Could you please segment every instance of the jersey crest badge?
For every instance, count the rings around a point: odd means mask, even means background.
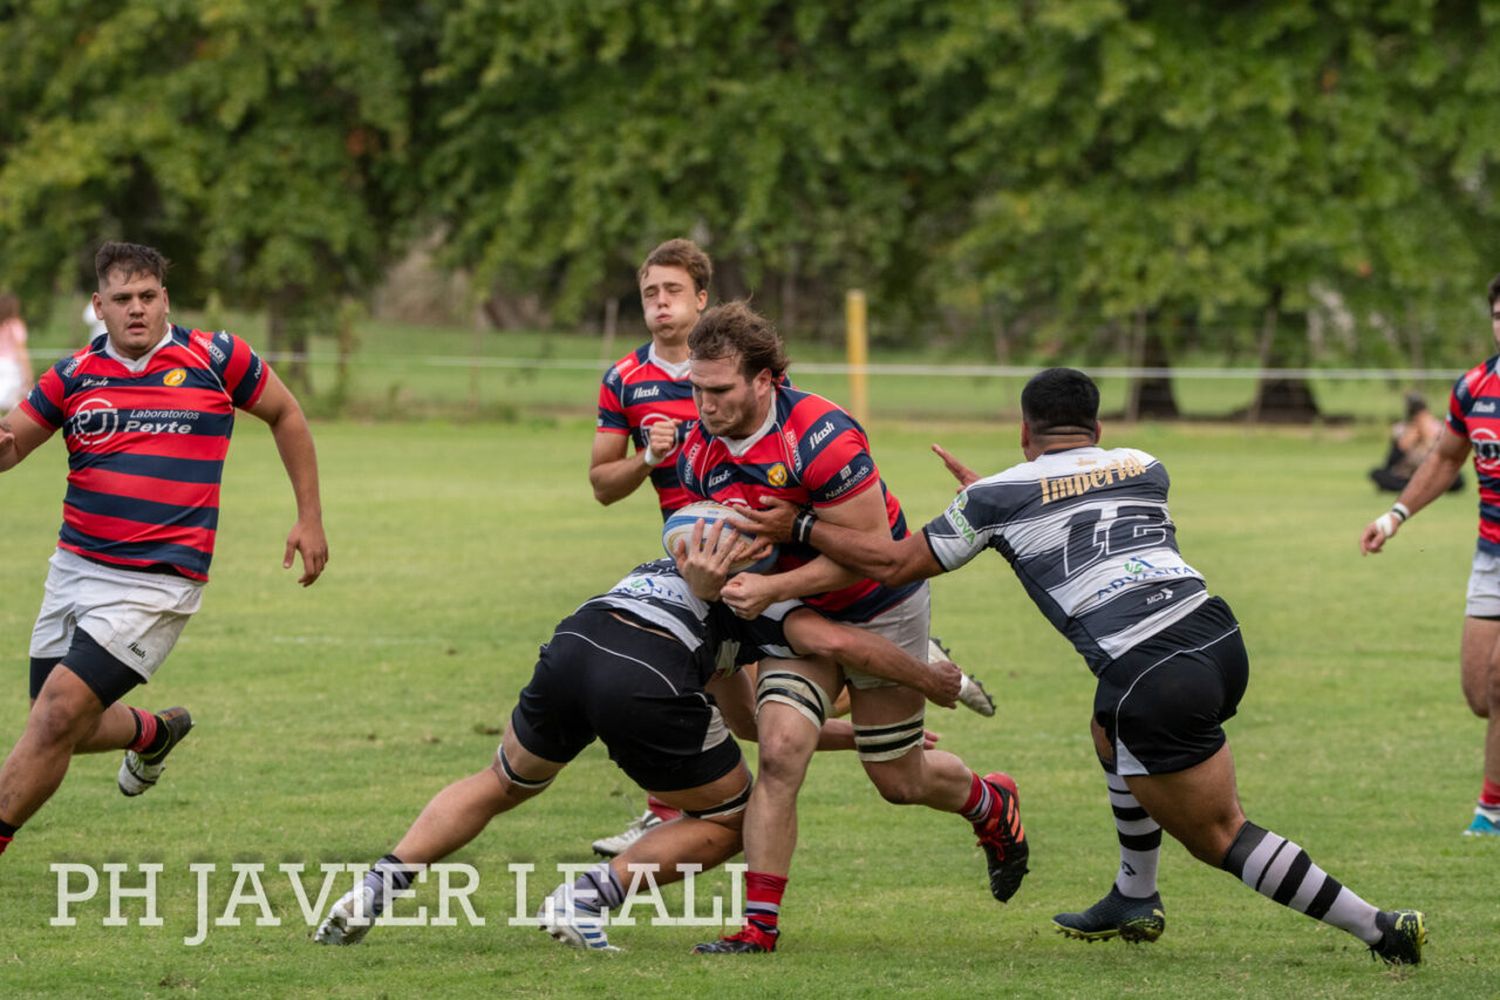
[[[181,368],[176,368],[166,374],[163,379],[164,386],[173,387],[177,387],[181,385],[186,381],[187,373],[185,369]]]
[[[769,469],[767,475],[767,479],[771,486],[779,488],[786,485],[788,478],[787,469],[783,463],[778,462]]]

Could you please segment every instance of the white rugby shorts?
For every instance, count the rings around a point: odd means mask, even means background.
[[[854,627],[873,632],[885,638],[923,663],[927,663],[930,622],[930,585],[924,580],[920,587],[904,601],[886,610],[867,622],[847,623]],[[849,684],[858,689],[898,686],[895,682],[844,667],[844,672]]]
[[[1466,616],[1489,618],[1500,618],[1500,557],[1481,551],[1475,551],[1467,592],[1465,612]]]
[[[72,643],[75,629],[80,627],[111,655],[149,681],[176,643],[189,618],[200,609],[204,583],[176,575],[141,572],[96,563],[63,549],[57,549],[50,559],[43,601],[31,638],[30,657],[51,659],[65,657]]]

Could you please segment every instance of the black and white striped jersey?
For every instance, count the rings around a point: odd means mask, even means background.
[[[955,570],[989,547],[1004,555],[1045,617],[1074,644],[1096,675],[1114,658],[1198,608],[1208,597],[1204,578],[1181,558],[1167,504],[1170,481],[1165,467],[1154,457],[1136,449],[1087,447],[1050,453],[971,484],[960,493],[947,510],[923,529],[936,560],[946,570]]]
[[[605,593],[584,602],[578,610],[604,608],[624,612],[641,621],[671,634],[718,672],[727,673],[764,655],[787,657],[792,655],[781,627],[786,615],[803,604],[795,600],[773,604],[759,617],[750,621],[740,620],[723,603],[706,602],[697,597],[679,573],[673,560],[664,558],[639,565]]]

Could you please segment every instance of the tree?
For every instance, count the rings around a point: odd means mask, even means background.
[[[424,6],[308,0],[300,3],[169,0],[34,0],[12,5],[5,26],[11,59],[0,83],[0,174],[0,275],[33,296],[44,297],[60,281],[67,286],[101,239],[120,238],[156,244],[178,263],[170,286],[189,302],[219,291],[228,303],[267,310],[272,348],[304,353],[310,328],[330,326],[339,297],[367,288],[387,260],[404,208],[412,101],[409,83],[432,39],[423,22]],[[288,380],[306,385],[305,366],[294,358]]]

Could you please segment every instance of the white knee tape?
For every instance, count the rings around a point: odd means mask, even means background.
[[[768,702],[775,702],[787,705],[797,710],[816,727],[821,728],[828,715],[831,699],[816,683],[793,672],[781,670],[767,670],[760,673],[757,686],[757,708]]]
[[[924,712],[919,712],[914,716],[901,722],[887,725],[854,725],[854,736],[858,758],[862,761],[877,762],[894,760],[922,746],[924,737]]]

